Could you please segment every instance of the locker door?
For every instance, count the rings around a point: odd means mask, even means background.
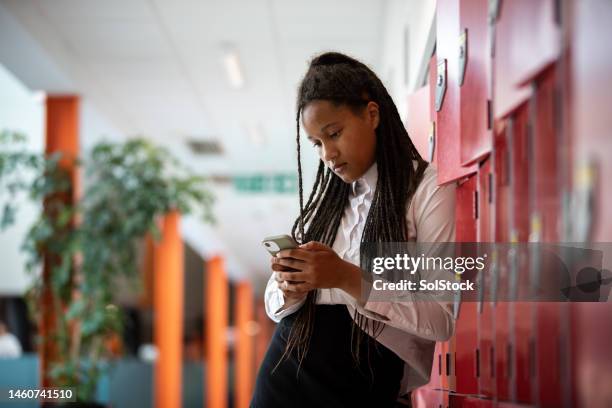
[[[493,400],[489,399],[473,397],[465,396],[453,395],[449,395],[449,408],[459,408],[457,407],[465,408],[491,408],[495,406]]]
[[[477,303],[472,300],[461,302],[457,316],[455,334],[451,342],[451,349],[452,353],[449,359],[454,362],[451,381],[451,390],[461,393],[474,394],[478,392],[477,353]],[[475,175],[460,181],[457,190],[456,231],[456,242],[476,242],[477,238],[477,176]]]
[[[589,0],[574,3],[574,13],[570,72],[572,77],[571,94],[575,99],[569,102],[573,108],[571,133],[572,159],[571,163],[574,183],[572,195],[576,198],[592,195],[592,206],[573,206],[565,222],[575,227],[571,239],[588,239],[594,242],[612,242],[612,190],[609,185],[612,178],[612,161],[609,153],[612,149],[612,140],[610,133],[612,118],[610,111],[612,104],[612,77],[608,74],[612,69],[612,55],[609,51],[609,40],[612,36],[612,2]],[[570,382],[572,406],[583,407],[608,407],[612,398],[609,385],[612,381],[612,348],[612,325],[600,322],[609,322],[612,315],[612,297],[608,297],[608,303],[572,303],[570,324],[572,367]],[[610,260],[604,257],[606,269],[612,270],[609,264]]]
[[[476,172],[478,167],[474,165],[465,167],[461,165],[460,136],[460,107],[458,79],[459,39],[459,0],[439,0],[437,4],[437,31],[436,58],[437,66],[433,73],[437,75],[435,81],[430,83],[435,85],[435,103],[434,116],[436,124],[436,156],[438,171],[438,183],[443,184]]]
[[[534,93],[531,102],[530,126],[533,130],[531,141],[534,159],[531,167],[532,199],[530,235],[530,242],[559,242],[558,225],[560,202],[558,183],[558,175],[559,169],[557,163],[558,146],[557,131],[555,127],[557,123],[555,104],[559,102],[556,96],[556,68],[554,65],[533,80]],[[552,302],[538,302],[534,304],[536,330],[534,334],[536,343],[535,350],[537,400],[542,407],[562,406],[561,381],[562,376],[561,347],[561,321],[562,303]],[[544,258],[538,257],[532,264],[532,274],[541,293],[549,293],[552,288],[552,283],[558,278],[557,269],[543,267]],[[554,275],[546,276],[546,271],[551,271]]]
[[[487,45],[488,25],[487,0],[460,1],[460,14],[459,77],[461,140],[461,164],[466,165],[478,161],[491,151],[491,141],[489,115],[490,54]]]
[[[529,88],[520,86],[536,75],[545,67],[557,59],[560,53],[560,33],[556,20],[556,10],[557,2],[553,0],[522,0],[502,1],[498,0],[493,7],[498,9],[497,17],[494,27],[495,32],[494,55],[494,112],[496,119],[505,116],[529,97]]]
[[[523,104],[508,118],[506,134],[507,138],[509,171],[510,179],[508,192],[510,209],[508,222],[510,231],[510,242],[527,242],[529,233],[529,170],[530,164],[528,152],[529,140],[528,124],[529,114],[529,108],[528,104]],[[515,401],[530,403],[532,399],[532,388],[531,384],[534,371],[532,364],[534,351],[532,310],[530,302],[511,302],[509,315],[511,339],[511,370],[512,380],[511,399]],[[516,256],[510,258],[508,263],[510,299],[518,297],[525,299],[530,289],[529,270],[529,259],[527,251],[519,251]]]
[[[506,135],[507,127],[501,127],[495,136],[494,151],[495,162],[494,167],[494,192],[495,240],[500,247],[497,257],[498,264],[497,275],[497,301],[494,314],[495,324],[495,366],[497,399],[502,402],[510,399],[511,379],[511,359],[513,345],[510,340],[510,324],[509,319],[510,305],[508,301],[509,291],[509,272],[507,252],[508,245],[499,243],[508,243],[510,239],[509,214],[509,185],[510,181],[509,170],[509,154],[506,141]]]
[[[510,227],[510,242],[528,242],[529,234],[529,168],[530,164],[529,157],[528,119],[529,113],[529,108],[527,104],[524,104],[515,111],[506,123],[507,128],[506,133],[509,156],[508,155],[509,173],[510,178],[508,191],[511,210],[509,213],[512,218],[508,220]]]
[[[491,397],[496,396],[495,385],[495,351],[493,319],[495,309],[491,301],[493,280],[492,274],[495,273],[495,265],[481,274],[479,289],[481,293],[478,305],[478,345],[480,365],[479,394]],[[478,175],[477,195],[478,203],[478,242],[491,242],[493,235],[491,234],[492,220],[493,198],[491,160],[488,159],[481,163]],[[492,258],[489,262],[493,262]]]
[[[407,101],[407,116],[406,127],[408,134],[421,156],[427,161],[432,161],[432,157],[430,157],[429,140],[431,125],[431,114],[430,110],[431,104],[431,99],[429,85],[426,85],[408,96]]]

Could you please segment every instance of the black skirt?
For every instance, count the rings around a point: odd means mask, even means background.
[[[251,404],[252,408],[301,407],[393,407],[397,398],[403,373],[404,362],[394,353],[376,341],[370,341],[369,353],[365,335],[360,348],[359,365],[357,365],[351,351],[351,341],[352,319],[345,305],[316,305],[315,309],[314,328],[309,348],[298,373],[298,360],[294,353],[285,360],[272,372],[284,352],[288,335],[297,313],[287,316],[278,324],[259,371]]]

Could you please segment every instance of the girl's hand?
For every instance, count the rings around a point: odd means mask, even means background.
[[[301,290],[297,290],[294,288],[289,288],[289,284],[296,282],[282,279],[279,276],[280,272],[274,272],[276,281],[279,289],[283,292],[285,303],[296,303],[307,295],[308,291]],[[273,270],[275,266],[273,263]],[[282,269],[286,271],[286,268]]]
[[[319,242],[312,241],[295,249],[281,250],[273,260],[272,270],[277,271],[277,279],[283,282],[280,289],[284,290],[303,293],[318,288],[338,288],[342,289],[357,299],[360,297],[361,273],[359,267],[341,259],[330,247]],[[286,268],[293,268],[296,272],[287,272]]]

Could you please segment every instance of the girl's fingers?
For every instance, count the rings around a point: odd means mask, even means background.
[[[298,260],[291,258],[278,258],[273,265],[280,265],[294,269],[299,271],[303,270],[306,265],[306,262],[299,260]]]
[[[281,288],[283,291],[296,292],[307,292],[311,290],[312,289],[311,285],[305,282],[301,283],[289,283],[288,281],[284,281],[287,282],[282,284]]]
[[[297,272],[297,270],[285,266],[280,264],[274,264],[270,266],[272,270],[278,272]]]
[[[277,272],[277,278],[281,280],[282,281],[308,281],[308,273],[304,272]]]
[[[281,259],[286,258],[293,258],[298,260],[307,261],[311,259],[312,255],[309,251],[301,249],[288,249],[286,250],[282,250],[277,253],[276,257]]]
[[[284,282],[295,283],[303,283],[304,281],[297,280],[292,277],[292,279],[283,279],[279,276],[279,272],[276,272],[274,278],[277,283],[282,290]]]

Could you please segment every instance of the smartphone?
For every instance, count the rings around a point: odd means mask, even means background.
[[[298,246],[297,242],[289,235],[279,235],[265,238],[262,242],[264,247],[272,256],[276,256],[276,255],[280,250],[297,248]]]
[[[276,256],[280,250],[291,249],[297,248],[298,244],[291,236],[287,235],[280,235],[278,236],[273,236],[265,238],[262,243],[265,248],[272,256]],[[283,271],[288,272],[296,272],[297,270],[293,268],[288,267],[284,267]],[[301,283],[296,281],[288,281],[291,283]]]

